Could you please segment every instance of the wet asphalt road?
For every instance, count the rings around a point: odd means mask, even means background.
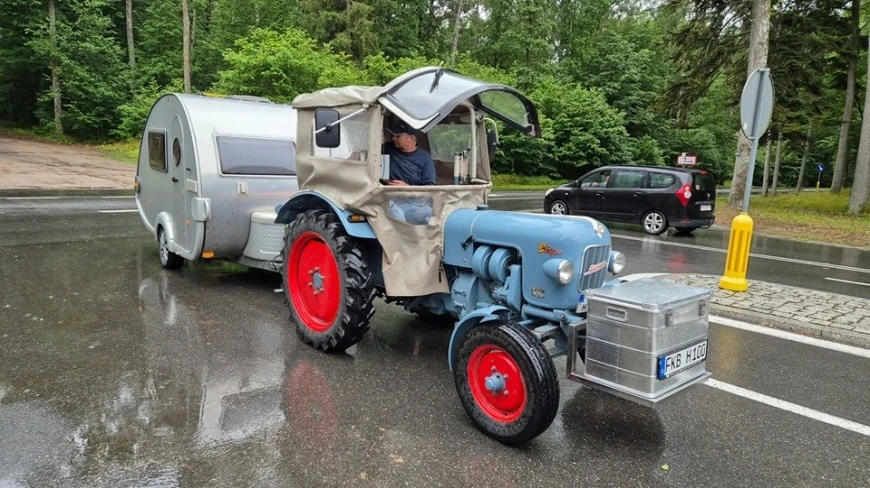
[[[277,276],[220,264],[198,264],[168,273],[158,264],[156,247],[135,213],[98,213],[96,208],[48,208],[35,204],[30,208],[0,212],[0,486],[567,486],[865,486],[870,484],[870,437],[701,385],[652,411],[563,380],[560,412],[550,430],[520,449],[503,446],[476,432],[459,405],[444,355],[451,330],[424,324],[395,306],[379,303],[371,332],[348,354],[322,354],[300,343],[289,327]],[[715,379],[869,426],[870,359],[711,324],[709,369]]]

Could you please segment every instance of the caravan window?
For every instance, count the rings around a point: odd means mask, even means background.
[[[287,139],[268,139],[248,137],[228,136],[217,136],[217,142],[220,165],[222,174],[266,175],[296,175],[295,146],[294,141]]]
[[[153,169],[165,172],[167,172],[165,142],[165,134],[161,132],[148,132],[148,152],[150,165]]]

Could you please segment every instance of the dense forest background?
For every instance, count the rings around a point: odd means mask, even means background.
[[[615,163],[674,165],[678,153],[697,154],[699,166],[711,170],[720,182],[730,179],[735,161],[736,134],[739,129],[739,99],[746,77],[752,0],[3,0],[0,4],[0,124],[61,133],[77,141],[100,141],[138,137],[151,105],[161,93],[185,90],[184,65],[188,63],[190,90],[196,93],[257,95],[287,103],[296,95],[328,86],[382,84],[410,68],[441,63],[472,76],[517,87],[540,107],[544,137],[534,140],[505,132],[495,168],[497,172],[573,179],[590,167]],[[839,148],[843,155],[842,185],[851,186],[859,143],[865,82],[867,40],[860,32],[860,0],[774,0],[771,5],[768,65],[776,88],[774,119],[760,144],[759,164],[767,154],[780,155],[779,185],[796,185],[802,162],[808,165],[805,186],[815,186],[816,164],[825,164],[821,185],[830,186]],[[760,186],[763,172],[756,169],[754,183]]]

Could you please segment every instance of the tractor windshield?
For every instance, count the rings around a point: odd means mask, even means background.
[[[532,103],[514,89],[501,84],[491,84],[467,77],[452,71],[438,68],[429,68],[414,71],[392,82],[386,94],[381,97],[381,101],[396,113],[404,115],[403,119],[418,130],[427,131],[449,114],[460,103],[467,100],[478,110],[482,111],[523,132],[537,137],[540,133],[536,109]]]

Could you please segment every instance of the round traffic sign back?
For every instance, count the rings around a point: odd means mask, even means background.
[[[774,102],[774,89],[768,68],[759,68],[752,72],[744,87],[740,104],[741,129],[749,139],[758,139],[766,130],[771,118]]]

